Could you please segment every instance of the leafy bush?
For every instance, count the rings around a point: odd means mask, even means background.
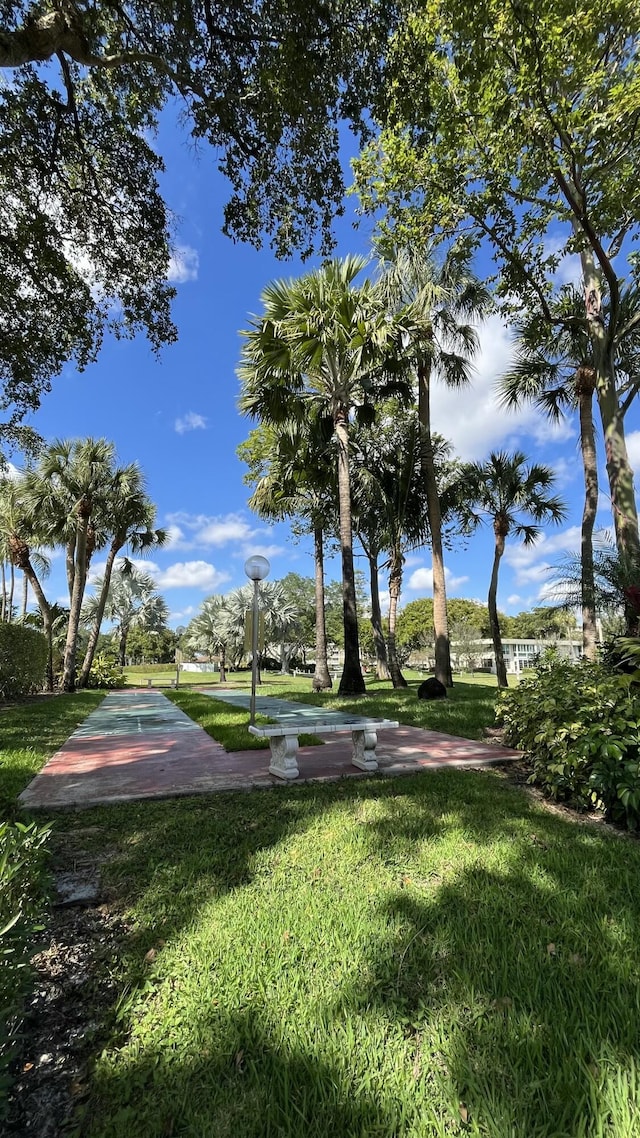
[[[530,781],[541,786],[550,797],[568,801],[581,808],[603,807],[608,818],[636,830],[640,825],[640,696],[631,676],[610,673],[603,665],[586,662],[575,664],[547,654],[531,677],[523,679],[517,688],[500,694],[497,713],[506,728],[506,742],[527,752],[532,766]]]
[[[30,944],[34,934],[42,928],[38,921],[43,902],[45,881],[44,847],[52,828],[48,825],[38,827],[35,823],[24,824],[5,822],[0,823],[0,1021],[6,1026],[0,1049],[0,1104],[4,1099],[3,1091],[8,1081],[7,1071],[18,1031],[20,1001],[26,982]]]
[[[95,655],[88,678],[87,687],[95,689],[110,689],[123,687],[125,683],[124,673],[120,665],[112,655],[103,652]]]
[[[17,624],[1,622],[0,627],[0,697],[6,699],[17,699],[41,690],[43,686],[47,661],[47,638],[39,631]]]

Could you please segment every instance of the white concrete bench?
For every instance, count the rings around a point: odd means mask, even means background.
[[[298,738],[301,733],[321,734],[351,731],[353,747],[352,764],[365,771],[374,771],[378,769],[376,754],[377,732],[381,729],[390,729],[399,727],[399,722],[379,719],[353,722],[327,722],[320,719],[302,722],[297,725],[274,724],[262,726],[249,726],[249,732],[258,737],[269,739],[271,751],[271,762],[268,770],[274,776],[285,779],[293,779],[299,776],[299,769],[297,764]]]

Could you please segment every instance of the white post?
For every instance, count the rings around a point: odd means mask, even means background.
[[[258,579],[254,579],[253,583],[254,587],[253,602],[252,631],[252,675],[250,709],[250,724],[255,726],[255,714],[257,670],[258,634],[259,612],[258,606],[259,600],[259,595],[258,591],[259,585]]]
[[[250,706],[250,725],[255,725],[255,712],[257,669],[258,639],[259,605],[259,594],[258,590],[259,582],[267,576],[270,569],[270,565],[267,559],[260,555],[253,555],[245,561],[244,569],[247,576],[254,583],[253,606],[252,651],[252,680]]]

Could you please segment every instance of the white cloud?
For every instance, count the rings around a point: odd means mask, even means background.
[[[232,543],[236,544],[247,541],[255,533],[255,529],[248,524],[246,520],[237,515],[229,515],[223,518],[217,518],[206,521],[196,532],[196,539],[198,543],[215,547],[222,546]]]
[[[511,332],[499,316],[494,314],[479,329],[480,348],[476,358],[471,387],[462,390],[449,388],[435,377],[432,387],[432,427],[452,442],[454,450],[463,460],[482,460],[491,451],[505,446],[511,448],[524,436],[531,436],[539,443],[564,440],[576,434],[570,420],[552,424],[532,406],[525,406],[517,411],[509,411],[499,405],[496,382],[510,366],[513,350]]]
[[[176,525],[170,525],[166,527],[167,539],[164,548],[168,550],[182,547],[184,535],[180,527]]]
[[[11,481],[16,481],[20,478],[21,474],[20,470],[10,462],[6,461],[0,469],[0,476]]]
[[[199,256],[197,250],[187,245],[179,245],[171,253],[167,278],[170,283],[180,284],[197,279],[199,268]]]
[[[161,571],[154,565],[153,571],[159,589],[184,588],[198,588],[204,591],[211,591],[215,590],[229,579],[229,574],[218,570],[211,564],[201,560],[196,561],[178,562]]]
[[[550,536],[543,532],[534,544],[526,546],[522,544],[507,544],[504,555],[504,561],[514,570],[516,583],[520,585],[547,578],[552,568],[552,558],[557,562],[566,554],[577,554],[581,549],[581,529],[577,525]]]
[[[205,417],[195,412],[189,411],[186,415],[175,420],[174,426],[177,433],[182,434],[189,431],[199,429],[206,429],[207,421]]]
[[[191,549],[198,547],[213,548],[234,547],[234,556],[245,558],[252,554],[260,554],[267,557],[275,556],[284,552],[283,548],[270,542],[273,531],[270,527],[255,527],[240,513],[231,513],[222,516],[190,515],[185,510],[167,515],[166,520],[173,535],[172,548]]]
[[[507,606],[514,607],[522,602],[522,597],[518,594],[511,594],[507,599]]]
[[[407,589],[424,592],[433,590],[433,573],[432,569],[426,567],[422,567],[417,569],[411,574],[407,583]],[[445,575],[446,587],[448,591],[453,591],[469,580],[467,576],[454,577],[448,567],[445,567]]]
[[[268,559],[278,556],[285,552],[283,547],[273,544],[260,544],[252,541],[250,544],[245,544],[241,554],[244,559],[254,555],[260,555]]]

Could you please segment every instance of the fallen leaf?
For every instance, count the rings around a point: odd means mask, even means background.
[[[289,930],[285,930],[282,937],[283,942],[287,942],[291,939],[292,935]]]
[[[145,963],[152,963],[156,958],[157,954],[155,949],[151,948],[145,955],[144,959]]]
[[[459,1111],[460,1117],[463,1123],[468,1123],[468,1110],[465,1104],[461,1102],[459,1105]]]
[[[22,1069],[23,1073],[26,1073],[33,1069],[34,1065],[32,1062],[29,1062],[24,1065]]]
[[[547,951],[548,955],[552,956],[556,955],[556,947],[555,943],[551,942],[547,945]]]
[[[237,1070],[242,1073],[244,1069],[244,1052],[241,1048],[235,1055],[235,1065]]]

